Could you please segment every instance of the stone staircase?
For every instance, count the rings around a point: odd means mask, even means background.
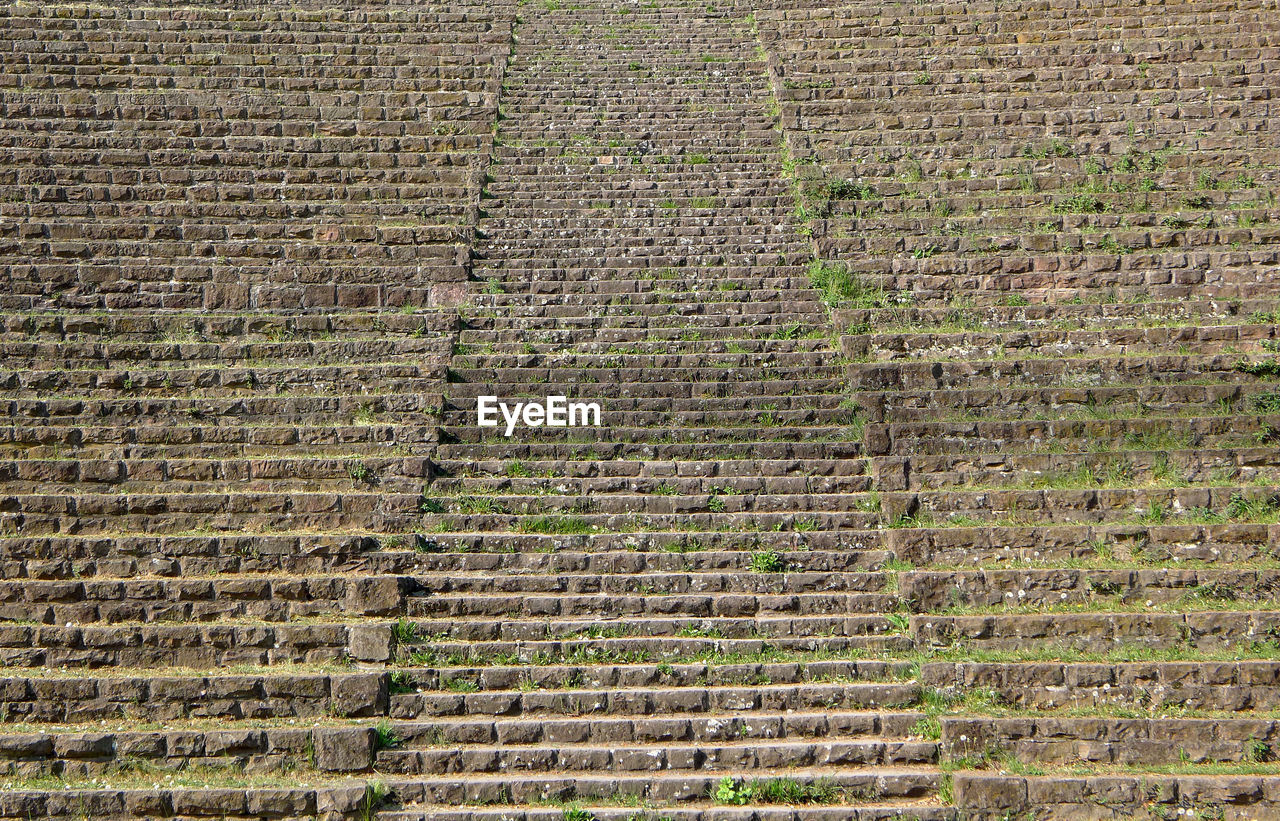
[[[1269,681],[1280,657],[1274,587],[1280,484],[1276,446],[1276,142],[1266,122],[1274,90],[1275,4],[1162,3],[1148,8],[1053,2],[913,6],[782,4],[755,12],[782,114],[798,206],[816,246],[814,272],[834,304],[852,393],[864,418],[867,468],[893,536],[898,595],[909,608],[914,651],[934,657],[921,664],[919,684],[957,699],[935,726],[956,807],[976,817],[1101,818],[1266,818],[1278,815]]]
[[[523,6],[509,66],[473,269],[479,282],[451,362],[428,498],[439,565],[405,611],[419,637],[398,646],[411,662],[436,668],[409,676],[391,714],[406,721],[403,743],[378,754],[378,769],[415,779],[394,784],[400,807],[387,818],[438,818],[447,807],[468,806],[468,817],[699,818],[778,811],[771,803],[815,803],[833,818],[939,817],[937,742],[920,737],[919,687],[906,664],[861,661],[862,656],[910,648],[884,573],[871,570],[882,562],[857,418],[845,392],[847,375],[825,307],[805,271],[812,252],[790,217],[792,201],[763,60],[751,28],[736,9],[689,5],[552,7]],[[603,427],[521,428],[515,436],[476,427],[477,396],[550,397],[602,403]]]
[[[1277,297],[1277,3],[1192,0],[1129,7],[1083,0],[896,5],[807,1],[248,4],[230,1],[167,6],[15,3],[0,13],[0,408],[0,818],[375,819],[386,821],[845,821],[1280,817],[1280,563],[1280,302]],[[602,425],[478,427],[478,402],[489,395],[513,404],[560,396],[601,405]]]
[[[0,12],[7,47],[0,51],[0,153],[4,167],[0,258],[8,285],[0,309],[256,310],[387,307],[455,302],[470,266],[467,255],[513,17],[508,6],[457,2],[431,9],[404,2],[370,4],[357,0],[260,5],[233,0],[166,5],[14,2]]]

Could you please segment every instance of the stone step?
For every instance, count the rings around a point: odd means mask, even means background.
[[[912,422],[944,420],[950,418],[1020,419],[1042,415],[1048,418],[1077,416],[1086,418],[1102,416],[1140,417],[1157,415],[1208,416],[1270,409],[1271,396],[1275,395],[1274,383],[1215,376],[1207,379],[1165,383],[1152,381],[1102,380],[1083,386],[1031,386],[1009,385],[973,388],[860,391],[853,395],[858,405],[872,421]]]
[[[659,516],[681,514],[720,513],[724,514],[805,512],[830,513],[874,512],[873,500],[860,495],[830,494],[734,494],[715,488],[706,496],[684,497],[669,495],[634,495],[622,493],[601,494],[587,497],[565,494],[552,487],[546,492],[525,496],[502,494],[457,497],[436,495],[428,488],[421,507],[426,513],[484,516],[493,517],[494,522],[505,521],[501,517],[552,514],[579,514],[597,517],[632,513]],[[382,501],[377,510],[395,511],[402,508],[404,498],[388,498],[388,494],[380,494]],[[41,511],[44,497],[17,497],[19,504],[29,501],[22,509]],[[335,500],[345,508],[358,512],[359,495],[349,502],[346,494]],[[308,500],[308,494],[290,494],[290,498],[300,498],[299,508]],[[169,510],[183,510],[171,503]],[[252,494],[237,494],[246,498]],[[78,501],[89,497],[77,496]]]
[[[1050,644],[1048,653],[1037,654],[1032,660],[928,662],[921,665],[920,684],[932,687],[987,687],[996,692],[1003,703],[1019,708],[1041,711],[1077,706],[1116,705],[1126,709],[1140,703],[1151,709],[1172,708],[1232,712],[1273,709],[1280,701],[1280,690],[1276,684],[1280,663],[1273,658],[1204,660],[1188,653],[1187,660],[1161,660],[1159,656],[1144,655],[1139,647],[1135,661],[1081,660],[1079,652]],[[1135,646],[1128,640],[1114,650],[1124,651]]]
[[[339,492],[373,486],[408,493],[411,484],[419,488],[425,472],[420,458],[375,458],[328,459],[322,458],[282,459],[118,459],[30,459],[0,460],[0,476],[8,492],[22,494],[83,491],[87,487],[125,493],[194,495],[204,493],[217,494],[225,491],[232,482],[239,492],[268,491],[274,492],[325,491]]]
[[[391,573],[414,555],[384,550],[378,553],[379,540],[367,534],[336,531],[326,533],[282,532],[257,534],[179,533],[162,534],[117,531],[99,535],[21,536],[7,535],[0,537],[0,553],[6,578],[60,579],[96,576],[132,577],[141,575],[198,577],[216,573],[271,573],[302,574],[326,571],[339,573],[384,567]]]
[[[655,336],[628,341],[600,339],[598,335],[580,339],[578,334],[561,332],[536,335],[536,341],[519,341],[516,335],[500,335],[496,333],[466,337],[455,349],[456,355],[478,358],[538,357],[540,361],[553,361],[557,355],[606,357],[611,356],[648,356],[671,355],[682,356],[749,355],[756,354],[767,357],[824,355],[829,358],[837,355],[830,335],[790,339],[708,336],[688,334],[689,338]]]
[[[965,305],[947,306],[917,306],[886,309],[838,309],[833,312],[833,323],[838,331],[849,334],[875,332],[950,333],[971,332],[1004,333],[1042,329],[1067,333],[1095,328],[1106,329],[1117,327],[1132,329],[1166,325],[1173,326],[1192,325],[1202,328],[1223,324],[1265,324],[1277,306],[1273,300],[1258,300],[1240,303],[1206,300],[1180,300],[1169,302],[1066,304],[1056,303],[1038,303],[1021,306],[987,306],[981,309]]]
[[[718,593],[684,594],[661,590],[640,595],[624,595],[616,592],[572,595],[562,592],[540,595],[528,590],[515,600],[506,592],[493,594],[471,591],[455,594],[435,592],[408,598],[404,610],[407,617],[417,619],[496,617],[530,618],[539,616],[568,618],[591,616],[630,623],[633,619],[645,616],[735,618],[772,614],[814,615],[857,614],[876,614],[892,609],[896,603],[895,596],[875,593],[813,593],[793,592],[769,594]],[[648,622],[639,622],[636,629],[643,629]]]
[[[631,743],[623,747],[587,745],[561,742],[548,746],[502,744],[496,746],[468,745],[450,749],[386,749],[377,753],[375,767],[386,773],[432,775],[465,774],[469,779],[483,773],[523,772],[569,775],[592,771],[605,771],[620,777],[639,772],[692,773],[730,769],[764,770],[812,767],[870,768],[929,765],[936,761],[937,745],[933,742],[849,740],[845,739],[805,743],[772,739],[762,742],[740,741],[718,744],[681,744]]]
[[[926,388],[934,390],[955,390],[967,386],[978,387],[1008,385],[1019,387],[1088,387],[1139,382],[1161,384],[1210,380],[1227,383],[1257,384],[1258,378],[1246,371],[1250,365],[1275,360],[1274,354],[1262,357],[1234,354],[1211,353],[1186,355],[1153,353],[1140,356],[1123,355],[1069,359],[1027,359],[850,364],[847,369],[849,382],[863,390],[912,390]]]
[[[37,814],[43,817],[74,817],[77,813],[106,821],[120,821],[157,814],[172,821],[195,821],[201,818],[256,819],[267,813],[283,821],[301,821],[329,815],[336,818],[361,812],[366,805],[366,784],[345,779],[327,785],[322,777],[320,786],[253,787],[225,786],[227,779],[196,780],[197,784],[211,783],[219,786],[144,788],[78,788],[14,790],[0,805],[0,818],[22,819]]]
[[[337,394],[237,395],[221,397],[209,392],[205,397],[181,396],[102,399],[94,398],[49,398],[17,399],[0,404],[6,417],[20,423],[23,428],[55,425],[73,420],[96,421],[98,427],[109,428],[111,419],[129,419],[130,427],[147,428],[162,426],[198,426],[202,420],[234,420],[261,427],[322,421],[335,427],[390,425],[407,419],[419,422],[438,413],[441,403],[438,389],[434,394],[379,392]]]
[[[300,390],[312,393],[326,390],[343,393],[353,378],[368,386],[386,385],[402,392],[415,388],[424,391],[437,391],[444,378],[444,367],[431,364],[424,365],[413,361],[388,362],[361,366],[305,365],[221,368],[217,367],[192,368],[106,370],[29,370],[5,373],[0,379],[10,399],[48,396],[143,397],[179,394],[186,395],[193,391],[212,391],[222,396],[247,395],[269,391],[277,393]]]
[[[925,465],[933,461],[925,456],[970,453],[994,453],[1086,451],[1107,452],[1138,450],[1157,444],[1173,447],[1195,444],[1203,451],[1231,444],[1260,444],[1268,442],[1274,429],[1280,428],[1280,415],[1271,413],[1254,415],[1186,416],[1175,417],[1158,415],[1108,418],[1109,410],[1098,408],[1099,419],[1069,418],[1064,410],[1058,418],[1009,421],[934,422],[900,423],[869,427],[867,438],[887,455],[900,456]]]
[[[561,534],[596,533],[670,532],[678,528],[699,532],[722,530],[749,533],[767,531],[862,530],[877,526],[881,515],[863,512],[849,512],[835,504],[835,509],[820,509],[815,506],[793,507],[780,500],[773,509],[739,510],[722,512],[704,512],[697,510],[625,509],[607,513],[578,513],[570,506],[560,513],[541,513],[535,510],[522,514],[488,513],[443,513],[428,521],[429,529],[438,533],[478,531],[506,534],[529,533]],[[319,514],[312,516],[295,515],[285,518],[288,523],[321,527],[329,523],[329,517]],[[369,527],[406,525],[403,514],[389,510],[381,515],[386,521],[369,520]],[[718,505],[709,502],[705,506],[708,511]],[[48,526],[48,520],[40,519],[41,526]],[[35,515],[27,515],[28,520],[35,520]]]
[[[627,479],[654,478],[677,483],[685,479],[723,479],[729,482],[791,476],[797,472],[807,478],[864,476],[868,468],[867,460],[843,459],[757,460],[650,460],[630,462],[551,460],[519,462],[495,461],[432,460],[433,476],[466,479],[487,478],[501,480],[540,477],[564,482],[576,479]],[[444,482],[446,478],[436,478],[433,483]]]
[[[1261,718],[1080,718],[1068,716],[1036,716],[1019,718],[959,717],[941,717],[942,736],[941,746],[949,756],[981,755],[986,749],[998,747],[1023,760],[1052,765],[1073,764],[1135,766],[1159,764],[1230,762],[1245,763],[1264,755],[1280,738],[1280,731],[1274,719]]]
[[[1122,603],[1161,604],[1175,603],[1194,608],[1198,603],[1267,602],[1275,600],[1280,570],[1221,567],[1202,569],[1185,569],[1161,567],[1105,569],[996,569],[969,571],[909,571],[898,574],[898,594],[917,612],[929,612],[954,607],[992,607],[1011,605],[1028,607],[1084,605],[1105,599]]]
[[[1264,443],[1274,437],[1271,428],[1265,425],[1251,437],[1246,430],[1229,434],[1228,445],[1244,440],[1255,447],[1212,447],[1220,442],[1204,441],[1199,449],[1150,450],[1160,442],[1148,441],[1142,449],[1106,451],[1099,442],[1079,443],[1098,448],[1091,452],[1011,454],[1006,455],[983,453],[970,456],[915,456],[872,463],[879,471],[879,488],[892,487],[887,477],[900,468],[906,472],[906,482],[897,482],[911,489],[935,491],[984,487],[996,490],[1048,488],[1068,489],[1107,488],[1121,485],[1146,486],[1270,483],[1280,476],[1277,449]],[[1184,442],[1169,442],[1170,447],[1188,444]]]
[[[789,572],[861,572],[879,567],[891,555],[882,548],[883,533],[875,531],[833,533],[782,531],[735,533],[729,531],[628,533],[599,533],[559,535],[474,533],[428,534],[416,537],[420,552],[415,563],[424,572],[465,572],[473,570],[500,573],[542,573],[546,572],[631,573],[725,570],[740,571],[748,569],[754,553],[775,552]]]
[[[251,344],[341,340],[354,336],[369,336],[383,339],[405,337],[426,339],[452,332],[457,326],[456,312],[416,308],[409,313],[350,310],[338,313],[260,312],[256,313],[184,312],[179,311],[100,313],[59,312],[0,313],[0,336],[7,341],[67,341],[87,343],[92,341],[141,344],[160,343],[178,345],[221,342],[247,347]]]
[[[318,772],[349,772],[367,770],[372,760],[375,735],[373,728],[339,724],[309,728],[249,727],[209,730],[187,728],[151,731],[116,731],[17,733],[0,736],[0,769],[10,776],[29,779],[43,776],[70,780],[98,776],[110,776],[128,760],[171,776],[186,769],[193,758],[201,761],[204,768],[219,768],[233,772],[277,773],[305,761]]]
[[[913,633],[921,644],[934,647],[955,646],[990,649],[1015,649],[1033,643],[1044,643],[1067,652],[1105,652],[1122,642],[1129,646],[1152,649],[1191,648],[1202,651],[1266,641],[1278,628],[1280,613],[1264,610],[1189,611],[1183,612],[1082,612],[998,613],[986,615],[916,615],[911,617]]]
[[[387,780],[387,784],[404,807],[414,812],[432,812],[431,808],[498,804],[505,805],[542,801],[549,795],[566,802],[633,795],[655,803],[704,801],[722,778],[768,781],[772,774],[749,770],[720,770],[694,776],[657,774],[640,776],[586,775],[552,778],[543,775],[530,778],[517,775],[486,776],[467,779],[422,777],[406,782]],[[921,798],[934,794],[941,779],[937,769],[900,767],[860,771],[828,767],[780,771],[789,779],[804,784],[820,780],[842,791],[855,803],[864,802],[872,807],[882,799]]]
[[[0,355],[8,367],[17,370],[47,370],[58,368],[77,371],[99,366],[105,370],[138,367],[177,365],[184,370],[206,363],[215,363],[218,367],[252,366],[278,360],[316,364],[351,363],[384,361],[390,357],[413,355],[427,357],[444,355],[445,349],[443,339],[421,338],[387,339],[386,338],[349,338],[338,341],[261,342],[244,344],[221,342],[139,343],[51,341],[43,342],[0,341]]]
[[[996,776],[979,773],[956,773],[954,789],[956,804],[962,811],[982,814],[994,818],[1007,813],[1033,812],[1039,818],[1057,821],[1087,817],[1097,806],[1102,796],[1108,796],[1109,811],[1124,813],[1144,811],[1174,815],[1180,809],[1205,808],[1211,813],[1223,812],[1226,818],[1265,817],[1276,812],[1280,804],[1274,797],[1280,786],[1280,777],[1272,774],[1148,774],[1108,773],[1104,771],[1096,775]]]
[[[676,475],[639,478],[591,478],[575,479],[556,475],[552,482],[541,476],[481,479],[475,478],[433,479],[429,491],[445,496],[489,495],[494,494],[533,495],[552,490],[556,493],[586,497],[607,493],[652,494],[674,497],[705,496],[715,493],[730,495],[788,495],[865,493],[873,490],[870,475],[830,476],[814,476],[805,474],[785,476],[735,476],[729,471],[719,471],[713,466],[703,478]],[[520,463],[516,470],[521,473],[531,471]],[[848,468],[855,471],[860,466],[855,462]]]
[[[132,667],[207,667],[293,663],[335,663],[348,657],[363,631],[384,632],[381,628],[337,623],[270,624],[245,621],[220,624],[147,624],[118,623],[107,626],[33,626],[14,624],[0,624],[0,658],[9,667],[125,668]]]
[[[892,801],[882,799],[871,803],[824,805],[810,805],[794,808],[766,805],[727,806],[723,805],[691,806],[662,805],[660,818],[676,821],[751,821],[764,815],[786,821],[891,821],[906,817],[920,821],[955,821],[955,809],[908,799]],[[523,806],[424,809],[419,805],[399,810],[381,810],[376,817],[380,821],[466,821],[562,821],[565,809]],[[588,800],[575,805],[599,821],[630,821],[637,811],[628,807],[598,806]]]
[[[1203,250],[1213,276],[1183,270],[1182,258],[1170,254],[1116,253],[1040,255],[1023,252],[1004,262],[996,252],[969,255],[898,257],[874,254],[864,261],[859,255],[858,278],[866,289],[887,294],[879,306],[944,304],[957,300],[972,300],[973,305],[984,308],[1026,302],[1035,303],[1142,302],[1146,301],[1203,300],[1275,301],[1278,293],[1274,284],[1258,273],[1275,262],[1276,251],[1236,252]],[[823,242],[818,252],[824,259],[842,259],[842,253]],[[1033,269],[1035,260],[1062,273],[1037,275]],[[993,265],[1016,270],[1003,274],[990,274]]]
[[[623,396],[611,397],[609,402],[610,418],[632,419],[636,422],[662,419],[682,425],[701,419],[716,420],[727,416],[726,421],[756,421],[760,414],[773,413],[779,417],[798,418],[807,413],[819,418],[830,415],[833,410],[843,411],[847,424],[854,424],[859,409],[852,399],[839,394],[827,393],[813,394],[775,393],[716,397],[715,405],[708,405],[705,397]],[[465,395],[453,394],[443,397],[443,402],[433,407],[424,396],[422,409],[410,406],[410,410],[425,413],[435,411],[454,416],[458,411],[474,414],[477,406],[477,396],[473,391]],[[394,403],[378,404],[373,400],[368,405],[376,414]],[[510,407],[513,399],[519,401],[521,397],[504,397]]]
[[[61,625],[128,622],[145,623],[176,622],[205,622],[241,619],[270,622],[283,622],[339,614],[378,616],[398,615],[404,607],[409,583],[401,577],[363,575],[358,576],[286,577],[213,577],[203,580],[152,578],[40,581],[0,582],[0,616],[2,620]]]
[[[761,561],[761,569],[750,573],[731,571],[617,573],[604,575],[563,573],[494,575],[488,572],[452,572],[429,576],[414,576],[414,584],[430,598],[423,604],[432,606],[446,596],[453,596],[450,602],[466,606],[467,597],[505,596],[507,606],[524,607],[523,602],[510,600],[512,595],[594,595],[618,597],[625,603],[631,595],[667,598],[675,594],[756,594],[793,595],[846,592],[865,593],[883,590],[886,580],[885,574],[868,572],[809,572],[788,570],[784,555],[770,553],[768,565]]]
[[[851,614],[827,611],[821,615],[778,615],[732,616],[682,612],[677,606],[670,612],[658,611],[652,615],[630,615],[619,624],[615,619],[604,622],[590,614],[565,615],[555,619],[539,617],[551,614],[536,612],[503,618],[512,614],[437,613],[434,617],[416,618],[413,624],[417,635],[436,643],[452,641],[487,642],[532,642],[595,636],[624,642],[633,637],[640,643],[657,638],[674,636],[682,638],[723,638],[837,636],[854,637],[883,635],[897,629],[888,619],[877,614]]]
[[[579,724],[588,715],[594,720],[609,716],[636,716],[659,720],[697,720],[724,713],[750,720],[757,710],[788,713],[821,711],[838,715],[842,706],[850,711],[909,706],[919,701],[919,688],[912,684],[887,683],[797,684],[755,684],[722,687],[668,687],[610,690],[548,689],[537,692],[435,693],[392,694],[389,708],[395,718],[421,721],[433,716],[455,721],[464,717],[495,716],[542,724],[543,734],[569,720]]]
[[[651,329],[672,330],[690,334],[743,329],[750,332],[745,335],[802,334],[826,324],[826,318],[823,314],[803,310],[781,311],[769,309],[761,310],[708,312],[695,303],[678,305],[678,309],[655,312],[626,312],[596,308],[589,312],[581,312],[549,306],[528,309],[522,312],[466,311],[463,338],[493,332],[516,333],[527,330],[546,332],[562,330],[599,330],[627,329],[637,333],[648,333]],[[748,308],[765,308],[761,304]]]
[[[445,719],[430,721],[397,722],[392,726],[399,741],[397,748],[411,750],[455,744],[461,745],[602,744],[707,743],[739,740],[849,738],[883,742],[886,738],[901,742],[911,736],[922,712],[752,712],[715,713],[702,715],[677,714],[669,717],[647,717],[535,719],[515,718]]]
[[[387,394],[347,398],[301,397],[295,402],[283,399],[273,402],[270,397],[218,397],[183,399],[176,397],[110,400],[101,403],[79,398],[31,399],[20,406],[43,416],[31,417],[14,416],[20,424],[2,428],[9,444],[36,445],[42,444],[73,448],[109,444],[131,445],[206,444],[213,452],[206,455],[192,454],[184,460],[220,461],[230,458],[216,453],[220,445],[237,443],[267,447],[274,445],[314,445],[301,458],[319,458],[327,445],[334,447],[400,437],[406,441],[432,442],[439,438],[437,432],[421,423],[436,421],[442,408],[441,384],[437,383],[433,390],[403,404]],[[290,425],[291,405],[297,409],[298,420]],[[136,424],[111,424],[136,419]],[[103,415],[117,409],[119,414]]]
[[[1179,517],[1203,518],[1212,521],[1240,520],[1253,521],[1270,515],[1276,490],[1265,486],[1257,486],[1123,487],[1118,486],[1101,488],[1019,490],[1013,489],[930,491],[906,495],[882,494],[881,507],[892,517],[892,511],[903,511],[904,519],[890,522],[899,526],[925,526],[966,517],[993,524],[998,520],[1017,521],[1021,518],[1038,524],[1085,523],[1105,524],[1118,520],[1146,518],[1157,525],[1171,518],[1175,524]]]
[[[572,461],[597,460],[637,460],[650,458],[660,461],[688,461],[706,455],[706,444],[653,442],[653,436],[641,437],[637,442],[540,442],[520,443],[488,442],[438,445],[435,452],[441,460],[458,460],[470,457],[485,461],[516,460],[530,462],[562,458]],[[716,456],[722,460],[740,459],[799,460],[859,459],[864,455],[861,442],[850,438],[855,431],[846,428],[826,441],[813,440],[794,442],[734,437],[716,443]]]
[[[919,670],[909,661],[865,660],[852,653],[848,659],[824,658],[821,651],[815,653],[795,652],[785,657],[767,653],[772,660],[760,661],[713,657],[710,661],[624,664],[583,662],[574,664],[496,665],[477,667],[405,667],[396,671],[393,695],[436,690],[459,692],[506,690],[515,692],[576,690],[610,690],[690,688],[764,686],[776,684],[860,684],[909,683]],[[628,702],[616,695],[614,702],[617,709]],[[481,699],[474,704],[489,704]],[[641,694],[646,700],[653,694]]]
[[[841,368],[836,367],[806,369],[811,378],[767,378],[767,371],[754,380],[751,373],[743,374],[732,368],[670,369],[660,382],[647,381],[651,374],[643,370],[506,369],[498,373],[491,371],[453,371],[455,381],[450,381],[447,390],[449,399],[487,395],[515,397],[529,392],[530,386],[539,385],[538,391],[547,395],[578,395],[584,393],[583,385],[593,385],[590,391],[595,399],[609,399],[639,396],[654,398],[655,394],[672,399],[710,398],[723,394],[769,396],[788,390],[794,395],[844,393],[845,383]],[[503,381],[484,381],[498,375]]]
[[[400,649],[409,664],[444,663],[454,664],[511,663],[640,663],[665,659],[671,662],[713,654],[729,656],[777,651],[785,652],[864,653],[892,650],[906,650],[912,646],[911,638],[901,634],[877,634],[790,636],[771,635],[767,638],[732,637],[728,638],[694,638],[673,636],[539,640],[433,641],[426,645],[402,645]],[[887,626],[876,621],[854,627]]]
[[[617,297],[593,302],[560,300],[558,295],[539,295],[539,302],[527,300],[503,306],[501,327],[518,327],[523,320],[557,318],[611,321],[616,317],[630,317],[630,322],[636,323],[645,321],[635,318],[661,316],[672,322],[687,317],[705,316],[723,324],[733,323],[732,317],[746,314],[747,324],[764,324],[768,322],[785,325],[801,322],[811,325],[823,323],[824,303],[817,300],[787,301],[777,292],[757,292],[764,298],[754,301],[723,299],[713,304],[681,301],[668,293],[665,301],[634,302]],[[540,265],[506,269],[503,275],[523,279],[549,275],[562,276],[559,270]],[[471,310],[479,314],[496,312],[483,295],[473,296],[475,307]],[[724,269],[724,274],[752,275],[752,270],[740,266]],[[668,259],[655,267],[669,267],[683,264],[679,259]],[[536,326],[541,329],[549,329],[555,325],[539,321]],[[615,260],[610,266],[616,268],[624,264]],[[772,316],[772,320],[760,320],[761,315]],[[688,327],[688,319],[679,323],[681,327]],[[493,272],[483,271],[484,276],[492,278]]]
[[[320,719],[337,714],[353,718],[385,715],[388,707],[387,674],[382,672],[326,671],[314,668],[284,668],[275,672],[247,672],[230,674],[223,670],[186,670],[179,674],[107,669],[97,674],[80,669],[73,675],[59,675],[48,669],[11,670],[4,679],[3,705],[15,719],[32,724],[62,724],[151,720],[161,722],[210,719],[227,720],[305,717]]]
[[[1039,526],[1000,524],[989,526],[889,530],[885,546],[893,550],[895,557],[921,566],[932,564],[958,566],[981,564],[992,566],[1018,566],[1079,561],[1182,562],[1222,563],[1268,561],[1275,558],[1277,524],[1236,522],[1208,523],[1149,523],[1119,524],[1105,522],[1098,524],[1058,524]]]
[[[1061,357],[1065,358],[1131,356],[1167,353],[1171,348],[1183,353],[1213,353],[1231,345],[1242,355],[1269,353],[1266,342],[1275,338],[1279,331],[1275,325],[1207,326],[1184,325],[1176,327],[1060,331],[1040,330],[997,334],[975,333],[938,334],[875,334],[843,339],[840,351],[847,357],[865,357],[873,361],[890,361],[921,357],[967,361],[1003,358]]]
[[[569,369],[590,372],[606,369],[623,375],[634,374],[637,369],[654,370],[664,375],[691,371],[698,372],[707,366],[738,368],[750,373],[771,370],[784,374],[796,371],[826,373],[829,367],[839,362],[840,354],[828,348],[809,351],[787,352],[769,347],[757,352],[730,351],[715,353],[704,351],[671,351],[669,345],[666,351],[656,353],[616,352],[609,351],[598,353],[572,351],[499,353],[486,351],[455,351],[449,367],[458,374],[485,371],[510,379],[534,370],[549,369],[553,375]],[[468,381],[483,381],[469,376]],[[1250,353],[1261,351],[1259,346]]]
[[[533,446],[546,442],[556,442],[583,447],[597,446],[644,447],[655,448],[664,445],[719,442],[732,444],[756,441],[771,443],[788,442],[802,443],[842,441],[861,442],[861,430],[848,419],[849,412],[839,411],[825,425],[821,419],[815,425],[753,424],[717,426],[714,419],[697,420],[697,424],[680,426],[670,419],[657,420],[661,424],[651,427],[614,426],[603,407],[600,412],[600,427],[595,425],[596,411],[574,411],[575,425],[569,426],[567,404],[561,406],[565,413],[559,418],[565,425],[525,426],[521,415],[516,426],[521,432],[519,439]],[[496,424],[481,429],[474,414],[461,414],[462,425],[445,425],[439,428],[440,440],[458,448],[470,445],[503,446],[518,441],[514,435],[507,436],[507,422],[496,402],[488,419]],[[762,411],[763,422],[771,422],[769,411]],[[587,400],[573,397],[570,401],[576,404],[586,404]],[[514,414],[514,401],[508,401],[508,411]],[[505,399],[510,394],[498,394]]]

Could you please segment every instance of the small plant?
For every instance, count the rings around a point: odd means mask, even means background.
[[[863,183],[858,183],[845,179],[832,179],[826,181],[812,193],[824,199],[837,200],[870,200],[875,198],[874,191],[870,185]]]
[[[1234,366],[1237,371],[1260,377],[1273,376],[1280,376],[1280,357],[1255,361],[1242,359]]]
[[[1246,498],[1242,493],[1238,492],[1232,495],[1226,507],[1225,514],[1231,519],[1252,520],[1270,516],[1280,510],[1280,499],[1274,498]]]
[[[729,776],[725,776],[713,788],[712,797],[716,803],[732,805],[745,805],[751,800],[753,793],[751,786],[745,782],[741,782]]]
[[[792,778],[775,778],[754,780],[749,783],[725,776],[711,789],[711,797],[716,803],[740,806],[749,803],[793,805],[835,803],[841,799],[843,792],[840,787],[825,780],[804,783]]]
[[[902,180],[909,183],[915,183],[923,180],[923,168],[918,161],[911,159],[905,165],[903,172],[899,175]]]
[[[595,816],[587,810],[579,807],[570,807],[564,809],[562,816],[563,821],[596,821]]]
[[[1025,194],[1031,194],[1036,192],[1038,188],[1038,184],[1034,175],[1032,165],[1027,163],[1018,174],[1018,188]]]
[[[557,516],[546,515],[519,519],[517,530],[527,533],[554,534],[584,534],[590,532],[591,527],[587,521],[581,517],[573,516]]]
[[[1280,414],[1280,393],[1266,393],[1252,396],[1250,401],[1256,411],[1266,414]]]
[[[941,737],[941,724],[938,717],[930,715],[921,718],[914,724],[911,730],[911,735],[917,735],[932,740],[939,740]]]
[[[391,723],[386,720],[382,720],[375,727],[375,749],[379,750],[392,748],[397,746],[403,741],[395,731]]]
[[[409,693],[415,691],[410,675],[404,671],[394,671],[390,674],[389,683],[389,691],[392,695]]]
[[[1167,521],[1168,517],[1168,511],[1163,504],[1157,502],[1153,502],[1147,511],[1138,516],[1139,521],[1145,524],[1161,524]]]
[[[929,85],[932,81],[932,76],[926,71],[921,71],[916,74],[913,81],[917,85]]]
[[[419,638],[418,625],[401,617],[392,628],[392,634],[393,638],[397,644],[410,644],[414,642]]]
[[[1043,147],[1027,146],[1023,149],[1023,156],[1028,158],[1043,159],[1052,157],[1063,158],[1075,156],[1075,152],[1067,143],[1060,139],[1054,138]]]
[[[1053,205],[1053,212],[1058,213],[1101,213],[1107,210],[1106,204],[1094,194],[1082,192],[1057,201]]]
[[[903,301],[889,295],[882,289],[867,284],[859,276],[852,272],[842,263],[831,263],[815,259],[809,265],[808,274],[815,287],[822,292],[824,302],[832,306],[872,309],[879,308],[892,307]]]
[[[494,499],[482,496],[465,496],[457,498],[458,508],[463,514],[484,515],[498,515],[507,512],[502,504]]]
[[[356,460],[348,463],[348,475],[353,481],[367,483],[373,483],[374,476],[372,471],[364,462]]]
[[[1265,742],[1252,736],[1245,741],[1242,756],[1244,761],[1252,763],[1259,763],[1270,760],[1272,753],[1271,747]]]
[[[1099,250],[1115,254],[1126,254],[1130,252],[1130,248],[1120,245],[1112,236],[1108,235],[1099,240],[1097,246]]]
[[[375,780],[366,784],[364,797],[359,807],[359,815],[362,821],[374,821],[378,809],[390,798],[390,790],[384,782]]]
[[[774,551],[760,551],[752,554],[749,563],[750,571],[757,573],[779,573],[785,571],[786,565],[783,555]]]
[[[442,682],[442,688],[451,692],[467,693],[478,692],[479,686],[476,681],[469,679],[453,677]]]

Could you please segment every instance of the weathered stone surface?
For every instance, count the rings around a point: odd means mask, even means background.
[[[315,755],[315,765],[321,770],[333,772],[358,772],[367,770],[371,767],[375,751],[374,747],[376,735],[372,728],[344,728],[340,729],[318,729],[313,732]]]

